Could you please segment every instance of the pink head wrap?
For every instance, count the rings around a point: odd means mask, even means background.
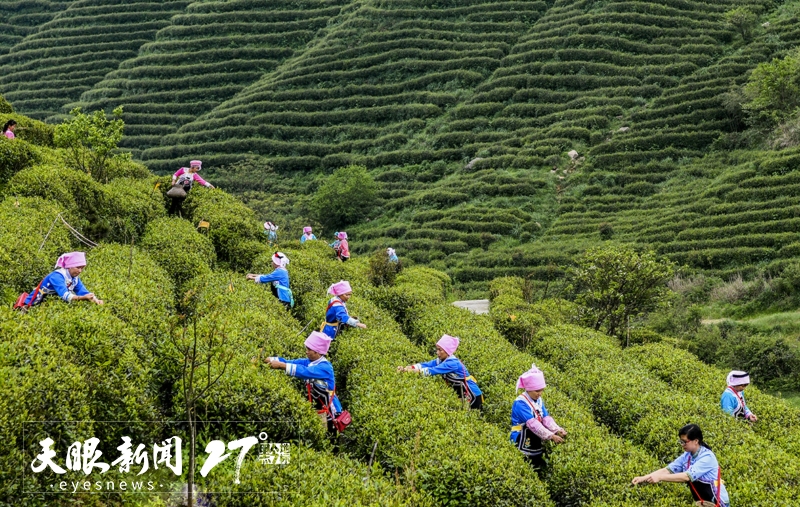
[[[199,160],[194,160],[190,161],[190,167],[193,166],[198,166],[198,170],[201,168],[202,164],[203,163]]]
[[[311,233],[312,231],[312,227],[308,226],[307,226],[303,228],[303,232],[306,233]]]
[[[329,286],[328,293],[332,295],[337,296],[348,293],[352,292],[351,286],[348,281],[341,281]]]
[[[265,222],[264,225],[263,224],[265,230],[272,230],[273,225],[272,223],[268,221],[269,222]]]
[[[290,262],[288,258],[284,253],[280,252],[276,252],[272,257],[272,262],[277,266],[282,267],[286,267]]]
[[[328,352],[332,339],[324,333],[313,331],[308,337],[303,344],[308,348],[323,355]]]
[[[337,234],[337,238],[341,240],[346,240],[347,238],[347,233],[345,232],[340,232]]]
[[[733,386],[748,385],[750,382],[749,374],[747,372],[734,370],[729,373],[726,380],[728,386]]]
[[[440,347],[449,355],[451,355],[455,352],[459,345],[459,338],[444,334],[436,344]]]
[[[516,384],[517,390],[521,388],[527,391],[537,391],[546,387],[546,385],[543,372],[538,369],[534,364],[531,369],[520,376]]]
[[[55,267],[58,268],[71,268],[85,266],[86,264],[85,252],[76,251],[74,252],[66,253],[60,256],[57,261]]]

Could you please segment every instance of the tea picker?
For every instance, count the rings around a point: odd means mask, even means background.
[[[276,252],[272,257],[274,271],[268,275],[262,275],[250,273],[245,276],[256,283],[270,283],[273,295],[281,301],[288,309],[294,307],[294,300],[292,292],[290,288],[290,281],[287,267],[290,261],[284,253],[280,252]]]
[[[546,386],[543,372],[534,365],[519,377],[516,387],[525,391],[515,399],[512,405],[510,440],[522,453],[526,460],[536,469],[544,468],[544,441],[551,441],[557,444],[563,442],[567,432],[557,424],[546,408],[542,397],[542,393]]]
[[[469,404],[470,409],[481,410],[484,399],[482,392],[478,386],[475,378],[469,374],[462,362],[453,355],[459,345],[459,338],[444,334],[436,345],[437,358],[427,362],[398,367],[396,371],[419,373],[425,376],[441,375],[447,385],[453,388],[458,396]]]
[[[333,296],[328,302],[325,315],[325,322],[320,326],[320,331],[327,335],[332,339],[336,338],[342,327],[344,325],[366,329],[366,325],[362,323],[356,318],[350,316],[346,307],[346,303],[352,295],[352,289],[348,281],[340,281],[330,286],[327,293]]]
[[[329,350],[332,340],[329,336],[315,331],[310,334],[304,343],[307,357],[298,359],[288,360],[281,357],[269,357],[267,361],[272,369],[283,369],[287,375],[304,380],[309,402],[314,405],[319,415],[331,433],[344,431],[351,421],[349,412],[343,410],[340,402],[336,394],[335,377],[333,367],[325,356]]]
[[[14,309],[28,310],[31,306],[41,303],[46,296],[56,295],[65,302],[70,303],[74,301],[88,300],[100,305],[105,303],[87,290],[79,278],[86,265],[85,253],[77,251],[61,255],[56,262],[55,269],[42,280],[32,294],[24,293],[17,299]]]
[[[680,445],[684,451],[682,455],[664,468],[652,472],[644,476],[635,477],[631,484],[655,484],[661,482],[683,482],[688,483],[694,502],[700,507],[729,507],[729,497],[721,477],[721,468],[715,455],[703,439],[703,432],[697,424],[688,424],[678,431]]]
[[[748,408],[745,401],[743,392],[750,382],[749,374],[747,372],[734,370],[729,373],[727,377],[727,387],[721,396],[720,404],[723,411],[736,418],[746,420],[752,423],[759,419]]]

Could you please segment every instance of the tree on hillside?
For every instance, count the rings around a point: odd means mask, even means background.
[[[80,108],[76,108],[71,111],[72,118],[55,127],[54,140],[57,147],[66,149],[68,160],[74,167],[89,174],[97,181],[106,181],[108,164],[113,159],[130,159],[130,153],[115,154],[119,142],[122,138],[124,123],[121,118],[122,112],[122,106],[113,110],[113,116],[117,119],[109,120],[103,110],[96,111],[90,115],[82,113]]]
[[[796,49],[782,59],[774,59],[770,62],[759,64],[752,72],[744,88],[745,102],[743,106],[754,123],[769,122],[779,122],[795,114],[800,106],[800,49]]]
[[[744,6],[740,6],[725,13],[725,21],[735,29],[741,35],[744,42],[748,42],[751,40],[753,31],[757,21],[757,15],[748,8]]]
[[[621,337],[630,318],[638,316],[656,308],[665,303],[669,290],[666,284],[674,275],[675,269],[673,262],[658,260],[654,252],[648,251],[640,254],[628,246],[612,245],[592,248],[579,258],[575,267],[570,270],[571,289],[575,294],[575,301],[581,305],[581,318],[590,326],[597,330],[603,329],[610,335]]]
[[[351,165],[336,170],[320,187],[315,194],[311,202],[311,209],[316,219],[324,225],[332,229],[352,224],[368,216],[376,204],[378,195],[378,185],[369,174],[365,166]]]

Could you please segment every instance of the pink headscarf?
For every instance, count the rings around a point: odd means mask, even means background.
[[[307,226],[303,228],[303,232],[306,233],[311,233],[312,231],[312,227],[308,226]]]
[[[324,355],[328,352],[332,339],[324,333],[313,331],[303,343],[306,347],[320,354]]]
[[[519,389],[521,388],[527,391],[537,391],[546,387],[546,385],[543,372],[538,369],[534,364],[531,369],[520,376],[517,382],[516,388]]]
[[[277,266],[282,267],[286,267],[290,262],[288,258],[284,253],[280,252],[276,252],[272,257],[272,262]]]
[[[85,266],[86,264],[85,252],[76,251],[75,252],[65,253],[59,257],[56,263],[55,268],[71,268]]]
[[[340,281],[330,286],[327,293],[336,296],[352,292],[351,286],[348,281]]]
[[[347,238],[347,233],[345,232],[339,232],[337,236],[338,239],[342,240],[346,240]]]
[[[199,160],[194,160],[190,161],[190,167],[194,166],[198,166],[198,171],[200,170],[202,166],[202,162]]]
[[[459,345],[459,338],[444,334],[436,344],[442,348],[448,355],[452,355],[455,352]]]

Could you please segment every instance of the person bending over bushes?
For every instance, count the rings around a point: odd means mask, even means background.
[[[668,482],[684,482],[688,483],[693,499],[699,507],[729,507],[729,498],[724,484],[721,478],[721,469],[716,457],[709,446],[704,442],[702,431],[697,424],[688,424],[679,430],[679,443],[685,452],[666,467],[642,476],[636,477],[632,480],[633,484]]]
[[[542,397],[542,393],[546,385],[543,373],[533,364],[531,369],[520,376],[516,387],[525,391],[515,399],[512,406],[510,439],[523,454],[525,458],[535,469],[539,470],[543,468],[545,464],[543,456],[544,452],[543,442],[548,440],[558,444],[563,443],[567,433],[564,429],[558,426],[545,407]]]
[[[348,281],[340,281],[330,286],[327,293],[333,296],[329,301],[326,308],[325,321],[319,330],[333,339],[337,337],[341,329],[342,325],[346,325],[366,329],[366,325],[362,323],[356,318],[350,316],[346,307],[346,303],[352,295],[352,290]]]
[[[69,303],[78,300],[89,300],[101,306],[104,302],[88,291],[78,277],[86,267],[85,253],[76,251],[61,255],[56,262],[55,270],[46,276],[32,293],[25,298],[21,305],[28,307],[41,303],[46,296],[57,295],[63,300]]]
[[[409,372],[420,373],[424,376],[441,375],[447,384],[454,389],[460,398],[467,401],[471,409],[481,410],[484,399],[482,392],[478,386],[475,378],[469,374],[462,362],[453,355],[459,344],[459,338],[444,334],[436,345],[437,358],[427,362],[398,367],[398,372]]]
[[[328,431],[332,433],[336,431],[335,422],[339,415],[343,413],[342,406],[335,392],[335,377],[333,367],[325,356],[329,349],[332,339],[323,333],[313,331],[305,341],[306,352],[307,358],[289,360],[279,357],[269,357],[267,361],[272,369],[283,369],[287,375],[305,380],[308,399],[315,407],[320,417],[327,426]]]
[[[750,381],[748,373],[734,370],[729,373],[727,377],[727,388],[722,394],[720,403],[723,410],[730,415],[738,419],[746,420],[751,423],[755,422],[759,419],[750,411],[745,402],[743,390],[749,385]]]
[[[201,169],[203,163],[199,160],[191,160],[189,168],[183,167],[174,173],[172,180],[172,188],[166,193],[172,199],[170,208],[168,214],[171,216],[181,213],[183,203],[188,193],[191,189],[195,181],[202,185],[212,189],[216,188],[197,174]]]
[[[289,309],[294,305],[294,300],[290,285],[289,273],[286,267],[289,263],[288,257],[281,252],[276,252],[272,257],[274,271],[268,275],[251,274],[247,274],[246,278],[257,283],[271,283],[271,288],[273,295],[277,298]]]

